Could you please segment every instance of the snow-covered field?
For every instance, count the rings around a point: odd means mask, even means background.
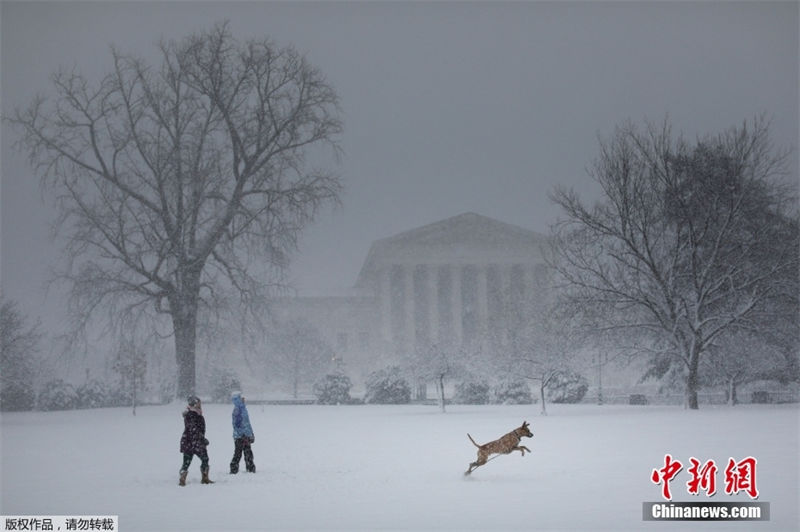
[[[127,408],[41,413],[7,413],[2,415],[2,477],[1,508],[3,515],[119,515],[120,530],[241,530],[288,529],[316,530],[437,529],[460,530],[728,530],[799,530],[800,437],[797,405],[714,407],[689,412],[677,407],[551,405],[547,417],[538,416],[538,406],[451,406],[444,415],[435,406],[248,406],[255,433],[256,474],[226,472],[233,451],[229,405],[204,405],[213,485],[200,485],[199,460],[192,462],[187,487],[177,486],[182,404],[138,408],[135,418]],[[671,484],[674,500],[715,501],[749,501],[747,494],[724,495],[724,468],[728,458],[756,457],[759,501],[770,503],[770,522],[643,522],[642,502],[660,500],[660,488],[650,481],[651,470],[662,467],[666,452],[687,465]],[[466,478],[463,473],[476,454],[466,435],[467,431],[481,444],[515,428],[525,419],[531,422],[535,438],[524,441],[533,454],[500,456]],[[712,498],[687,494],[688,458],[713,459],[720,468],[717,494]]]

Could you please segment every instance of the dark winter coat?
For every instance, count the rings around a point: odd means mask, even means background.
[[[206,451],[206,447],[208,442],[205,437],[205,423],[203,415],[191,409],[187,409],[183,414],[185,428],[180,441],[180,452],[187,454],[201,454]]]
[[[254,439],[254,433],[249,419],[249,415],[245,404],[241,396],[234,396],[232,400],[234,407],[232,414],[233,436],[234,439],[245,437],[249,438],[252,442]]]

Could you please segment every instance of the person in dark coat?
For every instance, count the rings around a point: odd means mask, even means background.
[[[183,463],[180,471],[179,486],[185,486],[188,469],[194,455],[200,457],[201,463],[202,484],[209,484],[214,483],[209,478],[209,460],[207,449],[209,442],[205,437],[205,422],[202,411],[201,399],[194,395],[189,397],[187,409],[183,412],[184,430],[180,442],[180,451],[183,455]]]
[[[233,435],[234,443],[234,454],[230,466],[230,473],[234,474],[238,473],[240,461],[243,453],[247,472],[254,473],[256,470],[253,454],[251,446],[255,441],[254,434],[250,421],[244,398],[239,391],[234,391],[231,396],[234,407],[232,414]]]

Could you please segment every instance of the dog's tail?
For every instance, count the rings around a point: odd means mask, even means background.
[[[467,435],[470,440],[476,447],[480,448],[480,445],[476,443],[469,433],[467,433]]]

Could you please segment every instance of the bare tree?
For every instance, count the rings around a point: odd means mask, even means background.
[[[337,95],[321,73],[293,48],[278,48],[268,40],[236,41],[224,22],[205,32],[159,44],[161,63],[154,66],[112,49],[113,69],[95,85],[76,72],[63,71],[52,76],[56,95],[52,102],[38,96],[30,106],[6,118],[21,130],[21,145],[55,196],[60,212],[58,225],[66,237],[64,278],[70,285],[79,328],[101,307],[111,319],[126,314],[155,311],[169,317],[169,333],[174,334],[179,394],[186,395],[195,389],[197,325],[200,313],[218,306],[228,292],[238,294],[237,307],[255,308],[280,281],[299,234],[324,204],[338,201],[341,185],[338,175],[311,166],[308,159],[322,155],[317,147],[331,146],[338,155],[337,138],[341,131]]]
[[[698,371],[700,360],[718,336],[733,328],[758,323],[769,301],[779,295],[780,280],[798,271],[797,224],[783,222],[796,216],[796,192],[784,182],[786,154],[772,148],[767,122],[760,118],[715,136],[702,137],[692,144],[672,134],[668,121],[659,126],[649,124],[644,133],[631,124],[617,128],[610,140],[600,142],[600,154],[589,174],[601,187],[605,197],[592,208],[585,206],[575,192],[559,188],[551,195],[567,217],[554,228],[556,266],[572,300],[595,313],[608,330],[631,331],[649,340],[639,346],[652,352],[655,372],[663,374],[678,367],[685,378],[686,406],[697,409]]]
[[[573,373],[580,348],[582,334],[573,321],[573,314],[555,298],[555,293],[542,293],[525,301],[516,318],[506,323],[511,326],[504,332],[505,342],[501,350],[506,355],[501,359],[505,367],[501,371],[515,377],[520,377],[537,383],[541,402],[541,415],[547,415],[546,402],[546,391],[561,377]]]
[[[446,405],[445,386],[447,381],[457,376],[465,373],[464,362],[467,357],[466,350],[449,342],[444,342],[440,344],[430,344],[423,347],[418,347],[409,357],[406,364],[409,373],[414,379],[424,381],[435,381],[437,397],[441,413],[446,413]]]
[[[786,361],[777,350],[767,344],[758,336],[741,331],[733,331],[720,337],[710,348],[707,355],[700,365],[700,378],[714,384],[723,384],[726,389],[726,396],[728,405],[732,406],[738,403],[738,387],[757,380],[767,378],[778,369],[786,368]]]
[[[0,409],[5,410],[28,410],[34,407],[36,394],[34,388],[34,379],[36,374],[37,362],[36,358],[42,336],[39,323],[33,322],[19,310],[16,302],[0,297]]]
[[[113,369],[120,375],[119,390],[120,398],[130,403],[133,415],[136,416],[136,408],[139,401],[138,394],[144,387],[145,378],[147,371],[147,355],[135,341],[122,335],[114,356]]]
[[[291,384],[292,395],[296,400],[299,396],[300,384],[307,384],[309,389],[312,384],[322,377],[336,358],[335,351],[325,340],[317,328],[305,319],[297,319],[278,325],[269,343],[269,351],[266,357],[270,362],[267,378],[276,378]]]

